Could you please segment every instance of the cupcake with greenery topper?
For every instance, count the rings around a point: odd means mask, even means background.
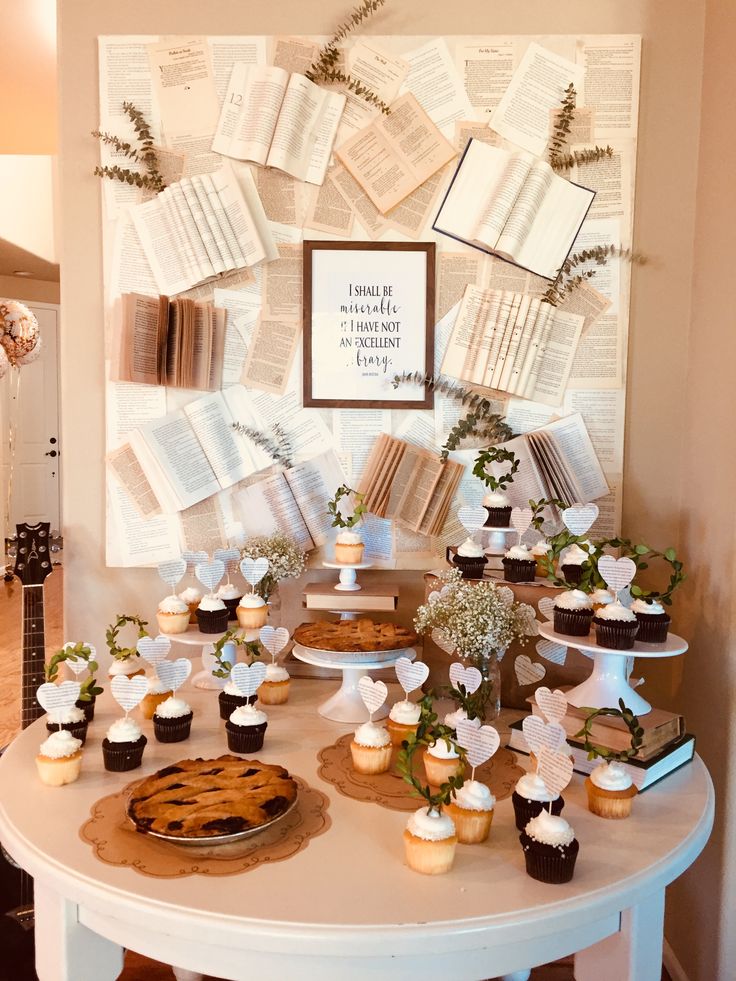
[[[583,728],[573,737],[582,740],[589,759],[601,758],[601,764],[592,771],[585,781],[589,810],[598,816],[610,819],[624,819],[630,815],[633,799],[638,792],[623,763],[637,755],[644,732],[637,718],[620,698],[618,708],[583,709],[588,713]],[[628,749],[617,751],[597,745],[590,740],[591,725],[600,716],[621,718],[631,733],[631,744]]]
[[[237,658],[238,649],[242,647],[246,656],[245,661],[250,663],[262,653],[258,642],[246,640],[243,633],[235,629],[229,629],[213,646],[213,652],[214,658],[211,673],[214,678],[226,682],[218,697],[220,720],[227,721],[234,710],[248,704],[254,704],[257,698],[256,694],[245,696],[230,678],[232,667]],[[232,660],[226,657],[226,652],[231,656]]]
[[[645,589],[635,583],[630,586],[632,601],[630,608],[636,617],[638,625],[637,641],[647,643],[665,643],[671,623],[671,618],[666,608],[672,606],[672,595],[687,577],[682,562],[677,556],[675,549],[671,547],[662,552],[653,549],[644,543],[634,544],[629,539],[609,539],[606,544],[621,549],[622,554],[631,558],[637,566],[637,573],[648,569],[651,560],[662,559],[670,568],[670,577],[666,589],[661,591]]]
[[[134,626],[137,630],[136,641],[149,635],[146,629],[148,622],[135,615],[118,614],[114,623],[108,626],[106,630],[106,643],[113,660],[108,670],[110,677],[121,674],[131,677],[136,675],[145,673],[145,668],[141,664],[140,656],[136,646],[125,647],[118,643],[120,633],[126,626]]]
[[[513,452],[502,446],[492,446],[479,452],[475,460],[472,473],[486,485],[487,490],[482,503],[489,515],[485,527],[505,528],[509,526],[512,507],[505,492],[506,488],[511,484],[519,468],[519,461]],[[510,468],[498,478],[487,469],[494,463],[498,464],[511,463]]]
[[[96,696],[103,693],[103,689],[97,685],[96,674],[99,666],[95,658],[95,651],[92,645],[82,642],[73,643],[69,642],[60,650],[55,653],[45,666],[44,672],[46,681],[56,683],[59,678],[59,666],[65,663],[76,677],[85,672],[87,676],[80,683],[80,694],[75,706],[67,710],[60,722],[47,722],[47,730],[54,731],[60,727],[85,743],[88,723],[93,720]]]
[[[416,734],[412,734],[403,744],[397,760],[397,768],[404,780],[412,786],[414,795],[426,801],[426,805],[411,815],[403,834],[406,860],[412,870],[429,875],[443,874],[452,868],[458,838],[453,820],[443,809],[450,803],[453,791],[462,787],[464,781],[461,774],[454,774],[434,792],[430,786],[424,785],[414,773],[414,758],[418,749],[426,749],[449,735],[448,727],[438,724],[431,694],[421,700],[421,715]]]
[[[336,490],[334,497],[327,503],[327,511],[332,520],[332,527],[340,529],[335,540],[335,563],[348,565],[359,565],[363,560],[364,545],[359,527],[367,510],[364,500],[364,495],[344,484]],[[350,510],[351,499],[353,503]]]
[[[545,511],[548,507],[563,508],[567,506],[564,502],[558,499],[549,499],[543,498],[538,500],[530,499],[528,505],[532,513],[531,526],[539,537],[537,541],[531,546],[530,551],[536,562],[535,575],[541,578],[547,578],[547,569],[543,561],[551,551],[551,546],[543,533],[545,517]]]

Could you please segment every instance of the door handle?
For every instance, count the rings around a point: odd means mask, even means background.
[[[56,450],[52,450],[50,451],[45,453],[44,455],[50,457],[55,458],[58,454]]]

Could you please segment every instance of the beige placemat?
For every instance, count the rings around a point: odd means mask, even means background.
[[[348,733],[318,753],[320,777],[335,787],[341,794],[355,800],[375,803],[389,809],[408,812],[418,809],[417,797],[412,795],[412,788],[392,769],[382,774],[366,775],[358,773],[353,769],[350,745],[353,735]],[[517,764],[515,754],[507,749],[499,749],[491,760],[476,770],[475,778],[488,786],[498,801],[510,796],[516,783],[525,771]]]
[[[136,831],[125,814],[125,803],[132,783],[115,794],[100,799],[91,807],[91,816],[80,828],[81,839],[90,844],[98,860],[111,865],[129,867],[142,874],[155,877],[170,878],[193,875],[230,875],[248,872],[264,862],[271,863],[288,859],[308,846],[309,842],[329,829],[331,822],[328,812],[329,797],[292,774],[298,786],[298,798],[295,808],[275,825],[252,837],[234,844],[204,847],[179,846],[159,841]]]

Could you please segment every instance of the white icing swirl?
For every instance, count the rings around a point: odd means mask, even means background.
[[[106,734],[106,738],[112,743],[121,743],[136,742],[142,736],[142,731],[139,725],[134,720],[124,717],[113,722]]]
[[[460,807],[471,810],[480,811],[488,811],[494,808],[496,801],[494,796],[486,785],[478,781],[472,780],[464,783],[462,787],[455,791],[454,798],[456,804]]]
[[[156,717],[169,719],[182,717],[191,713],[191,708],[185,701],[174,696],[171,696],[156,707],[155,712]]]
[[[581,590],[577,589],[573,589],[562,593],[557,596],[554,601],[554,606],[562,610],[583,610],[592,608],[591,598]]]
[[[234,583],[225,583],[219,586],[217,595],[224,600],[240,599],[242,592]]]
[[[615,597],[609,590],[602,588],[598,588],[589,594],[589,597],[592,604],[603,606],[607,605],[614,601]]]
[[[529,773],[522,775],[515,787],[516,793],[526,800],[547,803],[557,799],[558,795],[550,794],[545,785],[541,777],[536,773]]]
[[[148,678],[148,694],[155,695],[165,694],[171,692],[171,689],[162,682],[156,675],[152,677]]]
[[[444,813],[429,812],[429,808],[422,808],[412,814],[407,823],[407,830],[415,837],[428,841],[442,841],[455,835],[455,826],[450,816]]]
[[[531,551],[532,556],[537,557],[541,557],[551,551],[551,545],[547,543],[544,539],[542,539],[532,546]]]
[[[108,669],[108,674],[112,677],[118,675],[130,675],[141,670],[142,666],[141,662],[138,656],[134,656],[126,659],[114,659]]]
[[[245,608],[259,608],[265,606],[265,600],[259,595],[255,593],[250,593],[242,596],[239,605]]]
[[[158,607],[158,612],[170,614],[181,614],[189,612],[188,604],[178,596],[173,595],[166,597],[159,602]]]
[[[656,600],[648,601],[641,599],[635,599],[631,604],[630,608],[635,614],[650,615],[659,615],[667,613],[664,606]]]
[[[630,776],[620,762],[614,761],[610,763],[602,763],[593,770],[590,774],[591,782],[597,787],[604,790],[613,791],[623,791],[628,789],[632,786],[633,782]]]
[[[223,600],[217,596],[213,595],[206,595],[200,600],[198,609],[204,612],[214,612],[223,610],[226,608]]]
[[[55,712],[53,716],[49,715],[46,716],[46,722],[54,725],[63,724],[71,724],[81,722],[86,718],[83,710],[75,706],[71,706],[65,709]]]
[[[513,560],[532,561],[533,557],[526,545],[518,544],[509,548],[505,553],[505,557]]]
[[[50,734],[47,739],[42,742],[39,748],[39,754],[51,759],[59,759],[71,756],[81,749],[82,743],[67,730],[60,730]]]
[[[226,694],[240,697],[244,697],[237,686],[232,680],[228,680],[223,690]]]
[[[559,816],[551,815],[547,810],[543,810],[528,822],[525,829],[526,834],[538,842],[553,846],[563,846],[568,845],[575,839],[574,831],[565,819]]]
[[[335,540],[337,544],[352,545],[357,545],[362,544],[362,537],[359,532],[347,530],[343,530],[338,533]]]
[[[235,725],[244,727],[260,725],[267,722],[267,714],[253,705],[244,705],[235,709],[229,717],[229,721]]]
[[[450,740],[446,740],[442,738],[431,744],[427,749],[427,753],[434,758],[447,760],[458,759],[459,755],[456,748]]]
[[[467,714],[466,710],[462,708],[459,708],[446,714],[443,720],[444,724],[454,729],[456,729],[458,721],[467,720]]]
[[[563,559],[562,560],[562,565],[581,565],[590,558],[589,553],[582,548],[577,543],[573,543],[566,551]]]
[[[279,682],[288,681],[290,678],[288,671],[280,665],[275,663],[268,663],[266,666],[265,681],[270,682]]]
[[[470,535],[457,549],[457,555],[461,557],[472,558],[480,558],[485,556],[484,548]]]
[[[396,723],[404,725],[416,725],[419,721],[421,713],[421,706],[407,699],[398,701],[392,706],[389,714],[389,718]]]
[[[505,493],[499,490],[487,492],[483,498],[482,504],[488,507],[495,507],[493,508],[506,507],[509,505],[509,498]]]
[[[390,737],[386,729],[369,721],[360,726],[355,732],[354,736],[354,740],[358,745],[368,747],[384,747],[390,743]]]
[[[614,601],[614,602],[600,608],[595,615],[597,619],[632,622],[636,622],[636,614],[631,610],[623,606],[619,600]]]
[[[188,605],[191,604],[198,603],[202,597],[202,591],[193,586],[188,587],[179,594],[179,598]]]

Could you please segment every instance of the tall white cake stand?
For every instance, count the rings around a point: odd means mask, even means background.
[[[214,644],[222,635],[203,633],[194,625],[190,625],[186,633],[167,635],[171,642],[193,647],[199,647],[202,666],[201,670],[192,677],[192,684],[198,688],[208,690],[218,690],[224,687],[227,680],[214,677],[211,672],[214,665]],[[254,635],[258,636],[257,629]]]
[[[292,650],[293,656],[304,663],[325,668],[338,669],[342,671],[342,686],[318,707],[319,714],[325,718],[333,721],[354,724],[366,722],[370,716],[358,691],[358,683],[361,677],[373,671],[393,666],[400,657],[406,657],[413,661],[416,657],[416,651],[412,648],[393,651],[360,654],[356,653],[336,653],[316,650],[295,643]],[[388,707],[384,706],[373,714],[375,719],[384,718],[388,713]]]
[[[681,655],[687,651],[688,643],[677,635],[670,633],[663,644],[648,644],[636,641],[631,650],[616,650],[596,645],[594,632],[582,637],[574,637],[555,632],[550,623],[539,626],[539,635],[548,640],[593,656],[593,669],[589,678],[566,693],[567,701],[575,707],[589,707],[593,708],[618,707],[619,699],[638,716],[644,715],[651,711],[651,705],[629,685],[626,675],[626,661],[628,657],[659,659]]]
[[[339,581],[333,588],[338,591],[357,591],[362,588],[357,581],[357,571],[371,568],[373,563],[367,562],[351,564],[323,561],[322,564],[324,568],[340,570]]]

